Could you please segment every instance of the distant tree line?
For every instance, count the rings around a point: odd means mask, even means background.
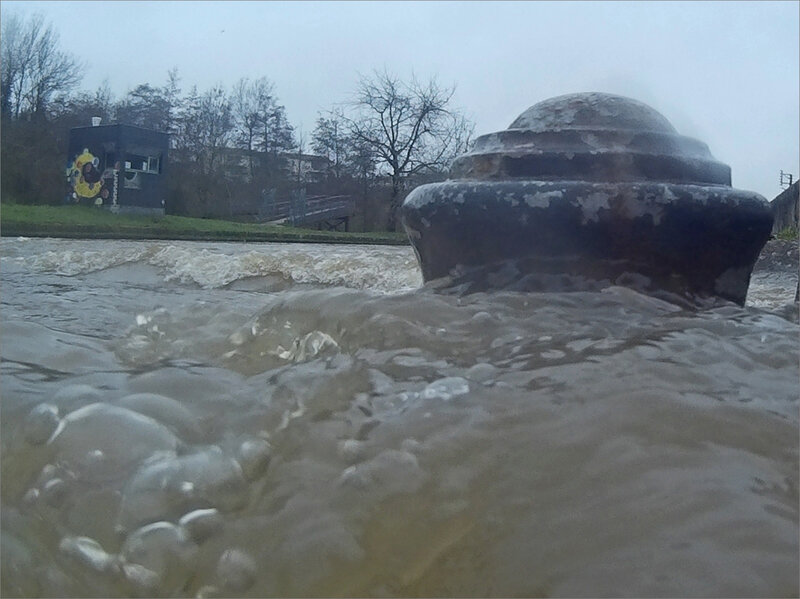
[[[77,89],[86,66],[59,48],[57,32],[39,16],[6,15],[3,20],[0,41],[0,98],[2,173],[0,188],[3,198],[26,203],[61,203],[65,195],[65,169],[69,129],[90,124],[92,117],[101,117],[103,124],[121,123],[155,129],[170,134],[168,213],[203,217],[242,218],[253,212],[266,196],[283,198],[302,187],[308,193],[323,195],[349,195],[357,200],[357,229],[397,229],[398,207],[413,183],[444,179],[450,160],[469,148],[474,125],[452,106],[454,88],[439,85],[436,79],[404,81],[386,70],[359,78],[352,99],[319,115],[309,142],[289,122],[272,83],[265,77],[239,80],[230,90],[219,84],[205,91],[193,86],[184,92],[177,69],[169,70],[164,85],[141,84],[117,100],[106,82],[93,92]],[[324,177],[305,181],[299,164],[309,150],[327,159]]]

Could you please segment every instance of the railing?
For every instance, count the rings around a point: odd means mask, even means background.
[[[273,193],[264,194],[262,205],[259,211],[259,219],[263,222],[283,222],[293,225],[306,224],[328,219],[345,217],[353,214],[355,207],[354,201],[348,196],[317,196],[307,197],[302,190],[298,192],[293,192],[287,200],[276,200]]]

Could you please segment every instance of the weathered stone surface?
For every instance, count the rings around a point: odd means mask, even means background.
[[[772,228],[772,217],[768,202],[757,194],[730,188],[730,168],[716,161],[702,142],[678,135],[666,119],[651,108],[632,99],[590,92],[553,98],[527,109],[507,130],[479,137],[472,151],[454,160],[448,181],[418,187],[406,198],[402,212],[404,225],[417,254],[425,280],[472,290],[498,287],[545,291],[627,284],[655,294],[664,291],[685,296],[720,297],[743,304],[753,265]]]
[[[800,246],[797,239],[792,240],[778,239],[772,239],[765,244],[754,267],[754,272],[783,273],[788,273],[797,275],[800,264]]]

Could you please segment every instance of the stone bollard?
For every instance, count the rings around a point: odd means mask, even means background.
[[[756,193],[732,189],[730,168],[714,159],[705,143],[680,135],[663,116],[645,104],[625,97],[599,93],[579,93],[548,99],[526,110],[507,130],[478,137],[472,150],[453,161],[448,181],[420,186],[411,192],[402,206],[402,220],[426,280],[436,286],[467,292],[501,288],[529,291],[596,290],[611,285],[630,286],[647,293],[688,298],[722,298],[743,305],[754,263],[769,236],[773,219],[768,202]]]

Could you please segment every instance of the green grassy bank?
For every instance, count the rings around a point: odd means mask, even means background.
[[[0,206],[0,235],[8,237],[52,237],[96,239],[147,239],[256,242],[296,242],[382,244],[400,245],[409,243],[404,233],[375,232],[371,233],[354,233],[319,231],[276,225],[266,225],[172,216],[153,216],[113,214],[105,210],[90,207],[26,205],[3,202]]]

